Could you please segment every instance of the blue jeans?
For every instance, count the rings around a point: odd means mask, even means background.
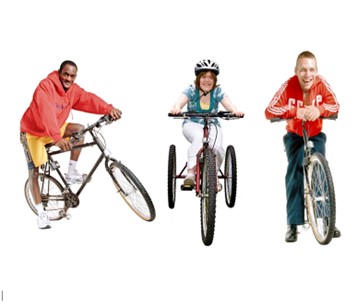
[[[304,145],[302,137],[294,133],[288,132],[283,138],[286,153],[288,161],[287,174],[286,172],[285,180],[287,203],[286,210],[287,208],[287,225],[293,224],[300,225],[304,224],[304,180],[303,171]],[[325,151],[326,135],[323,132],[309,139],[314,143],[313,152],[318,152],[325,155]]]

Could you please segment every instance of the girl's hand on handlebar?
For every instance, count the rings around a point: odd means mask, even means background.
[[[243,117],[244,116],[244,112],[238,110],[234,110],[233,112],[232,110],[232,114],[238,117]]]
[[[181,113],[181,108],[177,107],[173,107],[170,112],[172,114],[176,115]]]

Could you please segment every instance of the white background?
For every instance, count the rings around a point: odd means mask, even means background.
[[[284,1],[280,0],[230,1],[165,1],[161,0],[143,1],[66,1],[1,1],[0,7],[2,131],[2,198],[0,208],[0,286],[5,304],[180,304],[315,304],[355,303],[356,241],[355,157],[353,153],[356,105],[355,96],[356,46],[355,41],[356,19],[352,1]],[[55,222],[51,230],[43,231],[37,229],[36,218],[27,205],[23,194],[23,186],[27,176],[26,165],[19,139],[19,122],[39,81],[58,68],[61,62],[67,59],[75,61],[79,67],[77,83],[88,91],[94,92],[123,111],[123,119],[103,129],[108,145],[114,156],[125,164],[137,175],[148,191],[156,207],[157,217],[153,223],[145,222],[132,213],[115,191],[112,182],[102,166],[82,194],[80,207],[72,211],[72,219]],[[284,241],[286,226],[284,179],[287,163],[281,139],[285,132],[284,123],[272,124],[265,119],[264,110],[279,87],[293,72],[296,56],[303,50],[310,50],[317,56],[319,71],[329,81],[342,105],[338,121],[325,122],[325,131],[328,135],[327,155],[333,175],[337,197],[337,224],[343,235],[326,246],[319,245],[314,239],[311,230],[300,232],[298,243],[288,244]],[[238,161],[238,193],[236,206],[231,210],[225,205],[223,192],[219,193],[214,241],[210,247],[203,246],[200,235],[199,199],[192,193],[178,191],[176,207],[172,211],[167,204],[167,161],[169,144],[176,144],[179,168],[184,165],[188,145],[181,134],[181,121],[168,118],[167,113],[182,91],[194,78],[193,68],[195,63],[204,58],[211,58],[219,63],[221,70],[219,82],[235,104],[246,113],[245,119],[223,123],[225,145],[234,144]],[[96,150],[84,151],[78,165],[81,171],[89,170]],[[74,112],[69,119],[85,124],[93,123],[99,116]],[[64,159],[63,170],[68,167]]]

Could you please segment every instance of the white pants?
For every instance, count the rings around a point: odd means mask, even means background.
[[[193,168],[196,164],[196,157],[197,153],[203,144],[203,126],[204,125],[192,122],[188,122],[183,125],[182,131],[185,137],[191,144],[188,150],[188,163],[187,168],[189,169]],[[209,131],[209,147],[212,148],[216,155],[217,167],[217,172],[223,162],[225,151],[223,147],[223,136],[222,132],[221,127],[210,124]]]

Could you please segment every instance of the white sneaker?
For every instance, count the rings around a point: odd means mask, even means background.
[[[222,184],[219,182],[217,182],[217,192],[220,192],[222,189]]]
[[[51,226],[50,221],[46,212],[42,212],[38,215],[37,220],[39,230],[40,229],[47,229],[51,228]]]
[[[183,184],[186,185],[194,185],[195,183],[195,174],[191,173],[188,173],[184,180]]]
[[[86,176],[86,174],[80,174],[76,169],[75,171],[69,174],[65,174],[67,182],[70,184],[82,183],[84,180]]]

